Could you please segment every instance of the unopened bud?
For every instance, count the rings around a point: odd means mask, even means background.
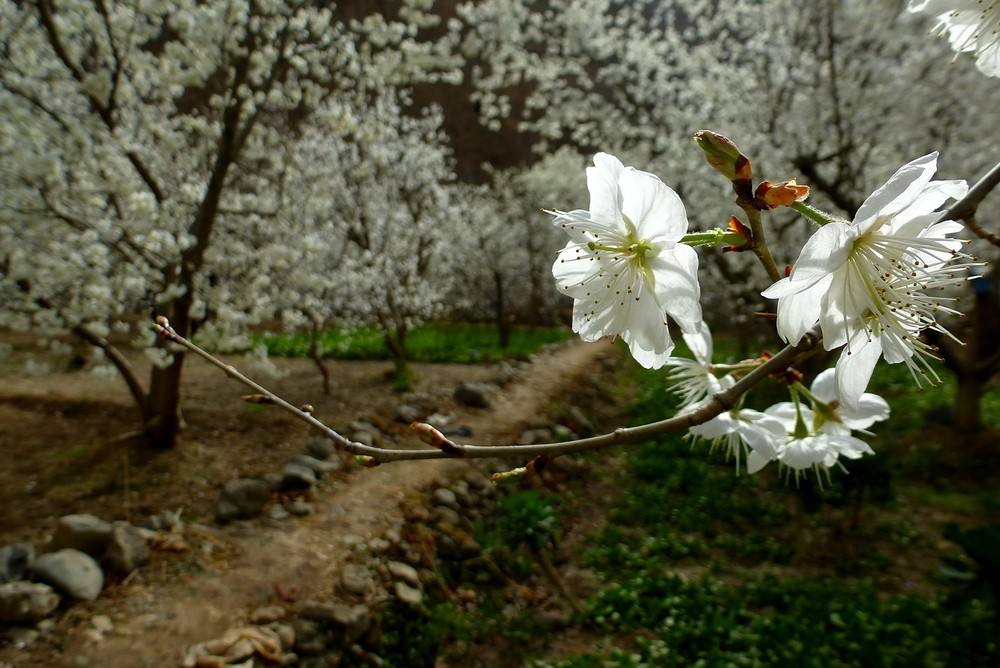
[[[373,468],[378,466],[382,463],[380,461],[372,457],[364,455],[354,455],[354,461],[359,464],[367,468]]]
[[[781,207],[788,207],[797,202],[802,202],[809,196],[810,190],[808,186],[798,185],[794,179],[790,179],[774,185],[768,181],[763,181],[757,188],[755,192],[755,200],[770,210]]]
[[[750,161],[731,140],[720,134],[704,130],[696,133],[694,137],[695,142],[704,153],[709,164],[718,172],[731,181],[749,181],[752,176],[752,169]]]
[[[728,245],[723,248],[723,252],[743,251],[753,249],[753,234],[750,228],[744,225],[739,219],[734,216],[730,216],[727,226],[728,231],[725,237]]]
[[[300,407],[300,411],[307,414],[311,414],[315,411],[313,405],[309,404],[305,404]]]
[[[506,471],[494,473],[490,476],[490,480],[493,484],[522,476],[528,471],[527,467],[520,467]]]
[[[423,442],[439,449],[448,454],[455,455],[459,455],[463,454],[463,450],[430,424],[419,422],[414,422],[410,424],[410,428],[415,431]]]
[[[273,404],[275,400],[271,396],[263,394],[250,394],[242,396],[242,400],[247,403],[254,404]]]

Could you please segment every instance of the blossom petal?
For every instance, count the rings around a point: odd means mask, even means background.
[[[674,248],[660,251],[656,256],[649,259],[649,265],[654,277],[654,288],[657,299],[664,310],[688,331],[702,321],[702,312],[700,304],[700,286],[698,280],[698,255],[691,247],[684,244],[678,244]]]
[[[788,281],[780,280],[761,293],[764,297],[774,299],[805,290],[834,271],[847,260],[855,234],[847,224],[834,222],[823,226],[813,234],[804,246],[794,265]]]
[[[625,169],[622,163],[616,157],[606,153],[598,153],[593,157],[594,166],[586,169],[590,203],[589,210],[592,219],[603,222],[624,231],[624,227],[621,222],[622,196],[619,184],[620,176]]]
[[[859,208],[853,221],[859,233],[864,233],[881,217],[893,216],[911,205],[923,191],[936,171],[938,152],[931,152],[904,165],[892,175],[886,183],[872,193]]]
[[[591,282],[603,268],[602,263],[595,259],[593,253],[583,244],[569,242],[559,253],[553,265],[552,270],[557,289],[563,294],[576,298],[587,298],[592,290]]]
[[[628,167],[620,174],[619,183],[622,195],[622,212],[636,227],[639,239],[661,244],[677,241],[687,232],[688,224],[685,208],[679,196],[656,176]]]
[[[694,356],[701,364],[706,365],[710,364],[713,356],[713,339],[709,328],[706,323],[701,321],[694,332],[683,331],[682,334],[683,339]]]
[[[832,280],[833,274],[829,274],[801,292],[789,294],[778,299],[777,312],[778,317],[776,325],[779,336],[788,343],[795,345],[817,322],[821,315],[821,307],[823,295],[827,292]]]
[[[887,420],[890,414],[890,408],[885,399],[878,395],[871,393],[864,393],[859,400],[857,408],[852,408],[846,405],[839,407],[838,411],[842,424],[852,430],[859,430],[866,429],[877,422]]]
[[[827,368],[816,377],[810,387],[810,391],[818,398],[827,403],[837,400],[837,386],[835,369]]]
[[[842,353],[836,365],[836,370],[838,389],[838,395],[841,401],[852,410],[860,410],[860,399],[866,388],[876,365],[882,354],[882,346],[880,337],[861,330],[857,332]]]

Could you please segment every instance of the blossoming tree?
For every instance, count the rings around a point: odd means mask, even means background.
[[[286,147],[325,99],[347,92],[361,100],[388,87],[444,76],[455,64],[437,42],[415,40],[417,29],[436,19],[422,10],[422,2],[405,2],[399,23],[377,15],[347,24],[314,3],[243,0],[228,3],[180,2],[119,3],[42,0],[4,4],[0,12],[0,109],[4,118],[0,143],[5,159],[0,171],[0,203],[6,223],[0,229],[0,289],[3,324],[55,333],[72,332],[101,349],[126,381],[138,408],[148,442],[159,447],[171,447],[182,423],[179,409],[183,351],[138,335],[156,364],[146,385],[107,336],[113,329],[130,330],[129,314],[143,308],[168,315],[177,331],[188,337],[211,319],[223,331],[243,326],[270,307],[262,300],[267,273],[221,283],[218,276],[250,267],[261,237],[277,219],[276,208],[296,201],[283,195]],[[249,315],[237,306],[252,302],[256,305]]]

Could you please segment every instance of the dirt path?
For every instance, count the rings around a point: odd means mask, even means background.
[[[271,601],[276,586],[312,599],[331,593],[339,571],[355,552],[402,520],[401,505],[412,494],[468,465],[458,461],[437,460],[429,462],[402,462],[353,473],[347,481],[322,488],[315,499],[316,512],[305,518],[274,521],[263,520],[223,529],[200,526],[189,527],[189,540],[200,572],[188,572],[190,559],[154,562],[163,572],[149,574],[145,581],[118,586],[93,604],[74,606],[59,624],[66,625],[65,647],[59,654],[46,656],[47,665],[88,666],[177,666],[186,646],[213,637],[237,623],[252,609]],[[542,354],[497,396],[492,409],[481,411],[463,410],[455,421],[471,426],[477,443],[510,441],[526,426],[544,422],[547,408],[576,383],[589,381],[585,374],[597,358],[608,351],[610,346],[573,344]],[[97,613],[110,616],[116,628],[112,635],[99,642],[86,639],[84,629]]]

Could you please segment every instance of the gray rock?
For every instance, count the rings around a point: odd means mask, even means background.
[[[366,420],[356,420],[349,424],[349,428],[353,431],[364,431],[375,434],[380,430],[371,422]]]
[[[421,583],[419,575],[416,569],[410,565],[399,561],[388,561],[387,568],[390,574],[395,580],[402,581],[414,587],[420,587]]]
[[[387,552],[391,546],[390,542],[384,538],[376,537],[369,541],[368,546],[369,551],[375,554],[381,554]]]
[[[127,574],[149,562],[150,554],[144,537],[139,529],[125,522],[118,522],[113,526],[109,543],[104,556],[109,568],[121,574]]]
[[[577,435],[567,427],[561,424],[553,425],[552,434],[555,440],[561,442],[578,439]]]
[[[455,493],[450,489],[442,487],[434,490],[432,497],[433,502],[435,505],[447,507],[457,511],[460,507]]]
[[[336,455],[337,449],[329,439],[319,436],[314,436],[308,442],[306,448],[307,454],[318,459],[324,460],[332,458]]]
[[[272,605],[255,609],[250,615],[250,623],[263,625],[272,623],[282,619],[286,616],[287,612],[283,606],[277,605]],[[283,646],[285,645],[283,640]]]
[[[219,497],[216,507],[216,519],[221,522],[225,522],[235,519],[249,519],[257,516],[262,512],[265,505],[269,500],[271,488],[267,481],[256,479],[236,479],[226,483]]]
[[[367,431],[356,431],[351,433],[350,440],[369,446],[373,446],[375,441],[375,436],[373,432]]]
[[[461,517],[458,512],[457,512],[451,508],[443,506],[437,506],[434,510],[434,518],[437,523],[442,524],[449,524],[453,526],[461,526]]]
[[[345,591],[360,596],[365,596],[371,592],[374,584],[373,578],[367,567],[359,564],[346,564],[341,573],[341,583]]]
[[[477,408],[489,408],[491,404],[491,399],[492,387],[484,383],[476,382],[466,382],[459,385],[454,392],[454,397],[456,401],[466,406]]]
[[[302,465],[312,470],[319,477],[326,473],[334,472],[339,469],[339,463],[325,461],[305,454],[300,454],[293,457],[289,462]]]
[[[394,592],[397,598],[404,603],[411,606],[419,606],[422,602],[422,593],[419,589],[412,587],[404,582],[398,581],[394,583]]]
[[[296,516],[305,516],[314,512],[314,507],[311,503],[300,500],[294,500],[285,504],[285,510],[289,513]]]
[[[272,623],[267,625],[278,637],[282,645],[282,649],[289,650],[294,647],[296,637],[294,628],[291,624]]]
[[[74,514],[60,517],[56,529],[49,547],[53,551],[65,549],[74,549],[98,557],[102,555],[107,547],[111,535],[112,525],[96,516],[88,514]]]
[[[34,547],[28,544],[13,544],[0,548],[0,584],[22,579],[29,568],[35,556]]]
[[[291,462],[286,464],[282,471],[282,478],[280,486],[281,490],[298,491],[311,489],[316,483],[316,473],[310,468],[301,464]]]
[[[7,639],[10,645],[17,649],[24,649],[29,646],[37,640],[40,634],[37,630],[23,627],[16,627],[8,630],[6,634]]]
[[[368,607],[362,604],[354,605],[349,605],[341,603],[326,603],[313,601],[305,603],[300,612],[303,618],[329,624],[343,634],[347,644],[363,636],[371,626],[372,615]]]
[[[295,648],[298,653],[310,655],[318,655],[325,651],[326,647],[326,635],[321,625],[316,620],[301,617],[293,620],[292,625],[295,637]]]
[[[548,429],[539,428],[537,429],[530,429],[522,432],[519,439],[519,443],[527,445],[531,445],[551,442],[554,440],[552,432]]]
[[[291,515],[285,508],[280,505],[276,504],[269,509],[268,514],[269,518],[275,520],[281,520],[286,519]]]
[[[54,611],[59,604],[60,598],[56,592],[46,584],[18,581],[0,585],[0,621],[9,622],[33,622],[42,619]]]
[[[65,549],[41,555],[32,563],[31,570],[37,579],[74,598],[85,600],[95,600],[99,595],[104,583],[103,573],[95,560],[84,552],[71,549]]]
[[[406,424],[419,420],[423,413],[417,408],[409,404],[402,404],[397,407],[395,418],[396,421]]]

